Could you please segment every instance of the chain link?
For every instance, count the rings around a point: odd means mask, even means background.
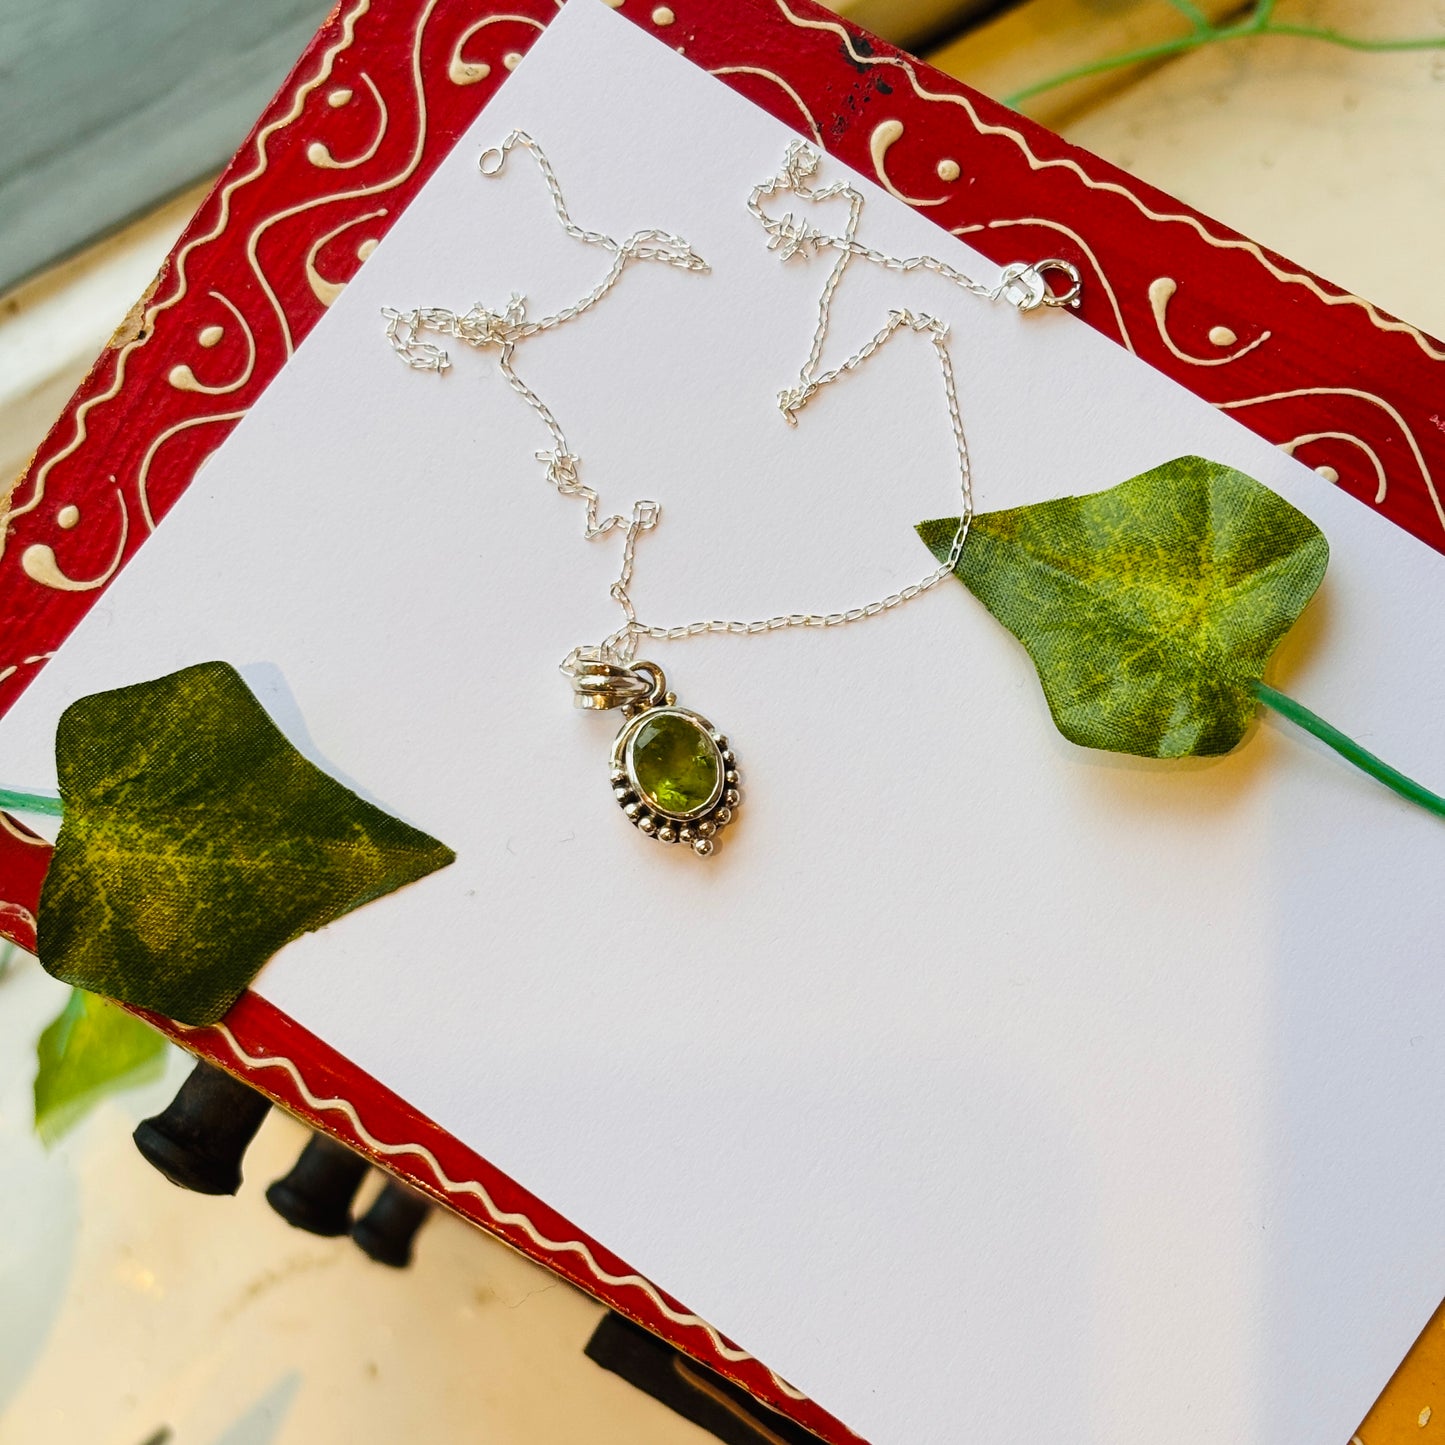
[[[499,368],[510,386],[538,416],[552,440],[552,449],[535,453],[547,480],[561,495],[582,499],[586,509],[584,536],[590,540],[624,530],[621,570],[610,591],[625,621],[597,647],[573,649],[562,669],[572,673],[580,656],[631,667],[639,640],[676,640],[708,633],[751,635],[799,627],[832,628],[878,616],[930,590],[951,573],[961,554],[973,516],[972,474],[948,344],[949,326],[937,317],[904,309],[892,310],[883,326],[840,364],[819,371],[836,293],[849,264],[859,259],[898,273],[928,270],[975,296],[1029,310],[1039,305],[1076,305],[1078,273],[1064,261],[1009,266],[999,284],[988,287],[932,255],[895,257],[857,240],[864,201],[861,191],[844,181],[813,186],[820,159],[817,149],[797,139],[788,146],[780,172],[754,188],[746,205],[782,261],[811,259],[828,250],[837,254],[822,289],[811,345],[794,385],[778,393],[778,406],[789,426],[821,390],[858,369],[902,331],[927,336],[937,357],[958,467],[959,521],[947,558],[924,577],[881,598],[839,611],[783,613],[747,621],[713,618],[668,626],[640,621],[631,597],[638,540],[658,526],[662,509],[656,501],[637,500],[628,514],[603,515],[598,492],[580,480],[579,462],[553,412],[519,375],[513,359],[519,342],[572,320],[594,307],[614,288],[630,261],[653,261],[698,274],[711,269],[683,238],[657,229],[642,230],[622,241],[578,226],[570,217],[560,185],[544,152],[528,134],[516,129],[478,159],[483,176],[497,177],[514,147],[525,150],[538,166],[565,234],[611,254],[612,263],[600,283],[579,300],[547,316],[528,321],[524,297],[514,293],[500,311],[477,304],[461,315],[441,308],[384,309],[386,339],[404,363],[415,370],[443,372],[452,364],[445,349],[421,338],[427,334],[451,338],[477,350],[497,349]],[[829,234],[791,212],[771,216],[764,203],[783,194],[811,204],[844,197],[849,209],[842,234]],[[1067,271],[1074,285],[1062,295],[1052,294],[1042,276],[1048,268]]]

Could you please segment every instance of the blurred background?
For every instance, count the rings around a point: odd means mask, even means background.
[[[168,1103],[190,1067],[175,1051],[85,1072],[64,1050],[105,1032],[58,1025],[70,995],[24,955],[0,956],[0,1445],[321,1445],[394,1441],[415,1433],[501,1445],[703,1445],[720,1438],[778,1445],[778,1426],[716,1403],[707,1430],[583,1354],[605,1311],[502,1246],[446,1217],[427,1221],[406,1271],[379,1266],[346,1240],[292,1230],[265,1202],[265,1186],[289,1171],[308,1135],[273,1111],[245,1159],[246,1182],[235,1200],[177,1191],[135,1153],[130,1130]],[[1438,335],[1445,332],[1445,295],[1429,285],[1445,220],[1445,0],[834,0],[848,17],[1335,282]],[[18,473],[328,9],[323,0],[153,0],[127,7],[105,0],[0,0],[0,479]],[[1445,1432],[1445,1333],[1439,1316],[1356,1438],[1360,1445],[1389,1445]],[[51,1122],[45,1143],[35,1129],[37,1042],[47,1026]],[[363,1182],[357,1212],[366,1211],[382,1183]],[[1020,1401],[1020,1439],[1037,1430]]]

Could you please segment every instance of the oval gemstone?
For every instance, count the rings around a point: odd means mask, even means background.
[[[657,811],[678,816],[688,816],[708,808],[720,794],[723,769],[720,751],[704,727],[696,719],[679,712],[660,709],[646,715],[637,728],[630,748],[631,770],[639,792]]]

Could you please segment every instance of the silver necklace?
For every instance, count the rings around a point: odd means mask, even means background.
[[[574,320],[606,298],[630,263],[649,260],[698,274],[711,269],[683,238],[658,229],[642,230],[622,241],[581,227],[570,218],[559,182],[543,150],[525,132],[515,130],[478,159],[482,176],[497,178],[516,147],[530,154],[543,178],[564,233],[612,257],[602,281],[579,300],[549,315],[528,320],[525,299],[515,292],[500,311],[477,304],[460,314],[442,308],[384,309],[386,339],[404,363],[415,370],[443,372],[451,365],[448,353],[423,335],[451,338],[479,350],[496,349],[501,374],[544,424],[552,446],[535,454],[549,483],[563,496],[579,498],[585,505],[584,537],[591,540],[622,532],[621,568],[609,591],[623,613],[623,623],[599,644],[574,648],[560,665],[572,686],[575,706],[591,710],[620,709],[625,719],[611,750],[610,778],[615,797],[630,821],[643,833],[707,857],[719,831],[732,821],[741,800],[739,771],[727,738],[703,715],[679,706],[659,665],[635,656],[641,639],[668,641],[710,633],[751,635],[793,628],[834,628],[878,616],[929,591],[952,572],[966,541],[973,513],[971,468],[948,345],[949,325],[926,313],[894,309],[880,329],[840,364],[820,370],[835,295],[849,265],[860,260],[900,273],[929,270],[983,300],[1009,303],[1021,312],[1078,304],[1081,280],[1075,266],[1058,258],[1007,266],[996,285],[986,286],[931,255],[896,257],[867,246],[857,238],[865,196],[845,180],[815,187],[820,153],[802,140],[789,144],[780,171],[754,188],[746,205],[765,233],[767,247],[786,262],[837,253],[822,288],[812,342],[794,385],[780,392],[777,403],[789,426],[822,389],[858,369],[902,331],[925,336],[937,357],[958,466],[959,523],[948,557],[925,576],[883,597],[837,611],[780,614],[751,620],[715,618],[662,626],[639,618],[631,596],[638,540],[659,525],[662,509],[656,501],[636,500],[629,512],[603,516],[599,494],[580,479],[580,459],[571,449],[555,414],[515,370],[515,350],[526,339]],[[827,233],[793,212],[770,214],[767,203],[789,195],[806,204],[845,198],[848,218],[841,234]],[[1049,273],[1061,273],[1065,289],[1053,291]]]

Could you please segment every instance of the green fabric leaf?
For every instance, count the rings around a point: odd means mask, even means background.
[[[441,843],[360,798],[309,762],[286,740],[233,668],[213,661],[153,681],[83,698],[65,711],[57,729],[57,768],[65,815],[39,903],[38,952],[44,968],[65,981],[193,1025],[221,1019],[271,956],[289,941],[453,862],[455,854]]]
[[[112,1003],[79,989],[73,989],[63,1011],[43,1030],[37,1045],[38,1069],[34,1084],[35,1127],[46,1145],[53,1144],[107,1094],[153,1080],[163,1072],[167,1041],[159,1032]]]
[[[1264,485],[1233,469],[1198,457],[1181,457],[1097,494],[1065,498],[975,517],[954,573],[1023,644],[1034,662],[1056,725],[1067,738],[1084,746],[1159,758],[1223,754],[1239,743],[1259,706],[1254,689],[1272,652],[1321,582],[1328,560],[1328,541],[1310,520]],[[948,559],[957,519],[921,523],[918,532],[940,562]]]

